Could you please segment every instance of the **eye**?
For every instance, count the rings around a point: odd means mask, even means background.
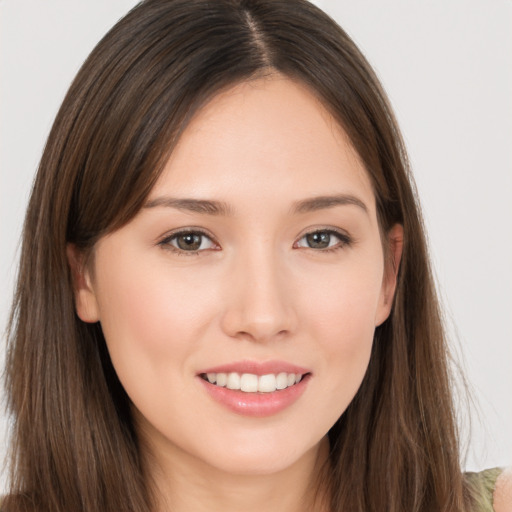
[[[205,250],[217,248],[217,245],[213,242],[211,238],[201,231],[181,231],[165,238],[165,239],[160,242],[160,245],[167,247],[177,252],[183,252],[194,253]]]
[[[301,247],[313,249],[323,250],[340,248],[344,246],[349,245],[351,241],[350,238],[346,235],[333,230],[318,230],[305,235],[296,243],[296,247]]]

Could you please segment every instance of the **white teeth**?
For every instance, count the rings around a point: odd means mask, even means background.
[[[225,387],[227,383],[227,374],[225,373],[218,373],[216,376],[216,385],[220,387]]]
[[[278,390],[285,389],[288,385],[288,383],[287,374],[283,372],[277,375],[276,382],[276,387]]]
[[[240,389],[245,392],[257,392],[258,390],[258,378],[256,375],[252,374],[244,374],[241,376],[240,383]]]
[[[229,389],[235,390],[239,390],[240,388],[240,383],[241,379],[239,374],[234,372],[228,374],[226,387]]]
[[[204,375],[209,382],[220,387],[226,387],[233,390],[240,390],[244,392],[253,392],[269,393],[285,389],[300,382],[302,378],[302,374],[298,374],[282,372],[275,374],[269,374],[260,376],[248,373],[240,374],[234,372],[228,373],[208,373]]]
[[[276,391],[276,376],[273,374],[267,374],[269,375],[264,375],[259,377],[258,381],[258,391],[263,392],[272,392]]]

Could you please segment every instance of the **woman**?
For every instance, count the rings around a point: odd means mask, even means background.
[[[425,247],[425,241],[399,132],[384,94],[370,67],[344,32],[316,8],[302,1],[196,1],[148,0],[133,10],[104,37],[81,69],[61,107],[45,149],[27,213],[20,272],[11,325],[7,377],[10,405],[14,416],[12,492],[3,505],[3,510],[138,510],[384,510],[388,511],[479,510],[476,501],[492,499],[479,478],[461,475],[443,331]],[[494,509],[505,511],[498,495]],[[492,488],[498,474],[487,473]]]

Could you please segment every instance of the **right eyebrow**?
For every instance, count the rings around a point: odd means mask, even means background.
[[[166,196],[161,196],[147,202],[144,206],[144,208],[166,207],[169,208],[203,214],[226,216],[232,215],[232,210],[228,204],[224,202],[218,201],[207,200],[187,198],[174,198]]]

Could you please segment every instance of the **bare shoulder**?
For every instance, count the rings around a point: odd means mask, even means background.
[[[494,494],[494,498],[493,503],[495,512],[512,512],[512,466],[503,471],[497,479]]]

